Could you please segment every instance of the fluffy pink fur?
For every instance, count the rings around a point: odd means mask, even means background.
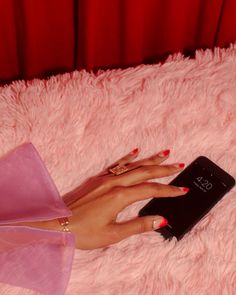
[[[171,150],[170,157],[166,163],[181,162],[189,163],[199,155],[206,155],[236,178],[236,45],[231,45],[230,49],[219,49],[203,51],[197,51],[195,60],[186,58],[179,54],[171,56],[164,64],[144,65],[123,70],[102,71],[95,75],[84,71],[55,76],[46,81],[36,79],[30,82],[18,81],[0,89],[0,155],[26,141],[31,141],[40,153],[61,194],[68,191],[136,147],[141,149],[140,157],[146,157],[167,148]],[[236,295],[236,190],[235,187],[181,242],[165,241],[153,231],[131,237],[119,243],[106,248],[90,251],[76,250],[71,277],[66,294],[71,295],[83,294],[88,295],[138,295],[161,294],[165,295],[182,294],[207,295]],[[142,201],[132,205],[119,214],[118,220],[124,220],[135,216],[140,208],[149,201]],[[1,284],[1,294],[34,294],[36,293]],[[174,176],[155,180],[167,184]]]

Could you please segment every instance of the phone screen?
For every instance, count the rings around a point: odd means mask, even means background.
[[[208,170],[205,166],[201,165],[201,161],[196,160],[177,176],[170,184],[177,186],[182,186],[189,187],[190,191],[184,196],[165,198],[154,198],[140,211],[140,215],[160,215],[168,219],[168,224],[165,230],[168,230],[173,235],[180,239],[183,235],[186,232],[202,217],[206,214],[229,189],[228,185],[221,179],[214,174],[212,170]],[[163,229],[157,230],[157,231],[162,233]]]

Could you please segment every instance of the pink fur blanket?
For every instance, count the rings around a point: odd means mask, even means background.
[[[0,155],[26,141],[31,141],[40,153],[61,194],[65,193],[136,147],[141,149],[140,158],[154,154],[163,149],[168,148],[172,151],[166,164],[180,161],[188,164],[199,155],[206,155],[236,178],[236,44],[227,49],[197,51],[195,59],[184,58],[181,54],[172,55],[164,64],[144,65],[123,70],[102,71],[95,75],[85,71],[69,73],[53,77],[48,80],[19,81],[7,86],[0,88]],[[90,251],[76,250],[70,281],[66,293],[68,295],[148,295],[152,294],[159,295],[187,294],[200,295],[236,295],[236,189],[234,188],[196,227],[179,242],[173,241],[164,241],[155,231],[133,236],[107,248]],[[147,201],[141,201],[130,206],[120,213],[118,220],[124,220],[135,216]],[[31,291],[0,284],[0,294],[36,294]],[[164,183],[170,182],[173,176],[155,180]]]

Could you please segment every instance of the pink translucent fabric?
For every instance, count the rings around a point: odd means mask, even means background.
[[[14,226],[14,223],[21,221],[37,221],[48,220],[72,215],[72,212],[66,206],[59,194],[48,172],[36,150],[30,142],[20,146],[0,159],[0,270],[0,281],[12,285],[34,290],[40,293],[48,295],[56,294],[59,295],[64,294],[69,280],[75,247],[75,239],[73,234],[64,232],[39,229],[23,226]]]
[[[0,161],[0,193],[1,199],[0,224],[13,223],[21,221],[34,221],[54,219],[60,217],[71,216],[72,212],[66,207],[55,186],[39,155],[34,147],[31,143],[27,143],[20,146],[3,157]]]

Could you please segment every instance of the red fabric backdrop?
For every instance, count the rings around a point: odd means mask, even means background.
[[[51,74],[79,69],[95,70],[101,68],[125,67],[142,63],[150,63],[162,60],[169,54],[180,51],[190,55],[196,48],[212,48],[216,46],[225,47],[236,40],[236,0],[230,0],[104,0],[0,0],[0,83],[8,82],[14,79],[30,79],[34,77],[44,77]]]

